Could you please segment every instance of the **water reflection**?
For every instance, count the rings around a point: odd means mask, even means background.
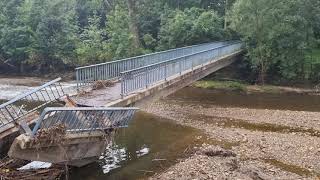
[[[102,165],[103,173],[105,174],[110,172],[112,170],[121,167],[120,162],[124,161],[128,159],[127,154],[127,150],[124,148],[120,148],[120,147],[116,145],[111,145],[113,146],[108,146],[106,149],[106,153],[100,156],[99,160]]]
[[[105,153],[100,157],[98,162],[89,165],[81,168],[75,168],[71,170],[71,179],[77,180],[80,179],[130,179],[137,179],[147,177],[155,173],[165,169],[176,162],[180,158],[185,157],[186,149],[191,149],[195,146],[198,146],[207,140],[203,134],[197,130],[192,128],[182,126],[165,119],[149,114],[141,112],[138,112],[129,127],[122,131],[117,132],[112,144],[107,147]],[[157,161],[156,159],[161,159],[161,161]]]
[[[99,160],[103,170],[103,173],[106,174],[110,172],[111,170],[122,167],[121,166],[121,162],[124,161],[129,161],[133,155],[128,151],[126,147],[120,147],[113,142],[111,145],[107,146],[106,150],[104,154],[100,156]],[[136,151],[134,156],[138,157],[139,158],[149,153],[150,150],[145,144],[143,148],[142,146],[142,149]]]

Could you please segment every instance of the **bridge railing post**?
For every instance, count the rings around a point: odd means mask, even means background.
[[[167,64],[166,62],[164,65],[164,78],[166,82],[167,80],[167,67],[168,69]]]
[[[228,54],[236,51],[239,45],[234,45],[228,44],[220,47],[212,47],[208,46],[207,49],[203,50],[199,47],[198,49],[194,49],[195,51],[199,49],[199,52],[194,53],[189,55],[190,50],[183,52],[183,50],[178,53],[187,53],[187,55],[180,57],[175,57],[164,62],[155,63],[144,67],[140,67],[132,70],[125,71],[123,77],[122,75],[123,81],[122,94],[128,94],[136,90],[144,88],[149,88],[149,86],[163,80],[167,81],[168,78],[174,75],[182,75],[183,70],[192,70],[192,73],[196,67],[203,67],[206,63],[214,62],[219,58]],[[166,55],[174,55],[176,54],[166,54]],[[151,58],[150,61],[154,61]]]
[[[124,98],[125,88],[125,82],[126,84],[125,80],[125,76],[123,75],[122,75],[121,82],[121,98]]]
[[[179,63],[179,73],[181,76],[182,72],[182,60],[180,60]]]
[[[149,72],[148,67],[145,72],[145,87],[148,88],[149,76],[148,70]]]

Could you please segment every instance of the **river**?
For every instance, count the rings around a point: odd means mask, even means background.
[[[180,162],[180,160],[191,156],[195,147],[200,147],[203,143],[217,145],[238,151],[238,147],[242,150],[242,144],[235,140],[239,137],[231,135],[231,130],[250,140],[252,132],[252,137],[259,138],[261,132],[264,136],[268,132],[283,134],[287,134],[287,131],[283,132],[272,131],[257,128],[251,129],[255,125],[266,124],[277,127],[287,127],[294,131],[288,131],[290,133],[308,133],[308,131],[299,131],[299,127],[314,128],[315,132],[320,130],[318,118],[315,119],[315,124],[305,125],[302,123],[292,121],[294,117],[304,117],[308,120],[310,116],[318,117],[318,114],[311,114],[318,112],[320,107],[320,96],[316,96],[293,94],[271,94],[253,93],[249,94],[241,92],[202,89],[190,87],[187,87],[160,101],[161,106],[155,106],[154,110],[139,111],[135,116],[134,120],[130,124],[129,128],[121,130],[117,132],[112,145],[109,146],[97,162],[81,168],[71,168],[70,173],[70,179],[137,179],[149,177],[159,173],[165,173],[168,168]],[[6,99],[21,92],[21,86],[23,86],[24,91],[34,87],[27,84],[0,85],[0,94],[6,93],[6,97],[1,99]],[[273,159],[303,168],[305,167],[298,161],[287,161],[275,155]],[[319,168],[312,160],[306,161],[308,166],[315,168]],[[65,87],[74,86],[72,83],[65,83]],[[290,117],[291,121],[281,120],[285,117]],[[298,172],[284,170],[287,172],[299,174]],[[218,118],[228,118],[222,121]],[[283,143],[298,143],[289,141]],[[267,119],[263,117],[268,116],[272,117]],[[271,154],[279,151],[270,151]],[[244,127],[242,123],[249,125]],[[0,100],[1,103],[7,100]],[[258,122],[261,116],[261,122]],[[226,122],[235,122],[230,124]],[[217,128],[220,130],[211,130]],[[202,125],[198,125],[199,121]],[[304,158],[298,155],[299,158]],[[293,113],[297,115],[290,115]]]

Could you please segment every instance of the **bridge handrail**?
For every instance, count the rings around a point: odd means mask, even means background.
[[[222,45],[224,46],[217,47],[210,49],[201,51],[187,55],[178,57],[176,58],[174,58],[164,61],[152,64],[137,68],[134,69],[121,72],[121,75],[132,72],[137,71],[141,69],[145,69],[146,68],[155,66],[167,63],[171,61],[173,61],[179,59],[188,57],[194,55],[199,54],[210,51],[221,48],[227,47],[231,45],[233,45],[238,43],[240,42],[237,42],[233,44]]]
[[[155,55],[165,53],[174,51],[184,49],[195,47],[206,45],[217,43],[223,42],[221,41],[214,41],[216,42],[211,42],[205,43],[194,45],[188,46],[177,48],[167,50],[163,51],[155,52],[147,54],[132,57],[116,60],[115,60],[107,62],[95,64],[84,66],[78,67],[74,69],[78,70],[93,67],[109,64],[115,63],[118,62],[126,61],[130,60],[134,58],[143,58],[143,57]],[[231,41],[225,41],[228,42],[233,42]]]
[[[91,132],[97,130],[101,130],[121,128],[127,127],[129,123],[133,118],[134,114],[138,109],[133,107],[121,107],[117,108],[111,107],[49,107],[44,109],[36,123],[32,131],[31,137],[34,137],[40,129],[48,129],[58,125],[62,125],[66,128],[66,132],[76,133],[87,132]]]
[[[76,68],[76,74],[78,87],[87,85],[97,80],[106,80],[116,78],[121,76],[120,72],[144,66],[150,64],[152,64],[172,58],[166,56],[171,56],[175,57],[185,55],[185,53],[193,53],[193,49],[201,47],[201,49],[210,48],[210,46],[221,44],[229,44],[235,41],[226,41],[224,42],[215,42],[207,43],[191,46],[174,49],[144,55],[133,57],[123,59],[109,62],[92,65]],[[182,54],[183,55],[179,55],[179,53]],[[190,51],[192,52],[187,52]]]
[[[127,71],[121,72],[121,92],[122,96],[126,95],[129,93],[142,88],[147,87],[151,84],[159,81],[164,80],[171,76],[182,72],[188,69],[194,69],[192,68],[201,64],[206,63],[208,59],[217,58],[215,57],[211,57],[207,58],[207,60],[203,61],[198,61],[198,63],[195,63],[193,58],[191,64],[186,65],[187,61],[182,65],[181,61],[179,63],[178,71],[176,65],[173,67],[171,67],[171,73],[168,65],[175,63],[180,60],[182,60],[184,60],[190,57],[210,52],[217,50],[222,50],[227,47],[237,46],[240,47],[242,46],[242,43],[240,41],[230,44],[206,50],[201,51],[191,54],[175,58],[165,61],[141,67]],[[154,70],[156,69],[159,72],[148,75],[147,73]],[[136,74],[140,80],[134,79]],[[221,57],[221,52],[218,52],[218,57]],[[203,59],[203,57],[199,57],[199,59]]]
[[[60,83],[58,83],[61,79],[60,77],[56,79],[46,83],[28,92],[22,94],[0,105],[0,127],[2,127],[10,123],[15,122],[20,118],[27,115],[52,102],[60,98],[65,95],[65,94]],[[18,103],[22,101],[38,101],[42,103],[38,105],[39,106],[33,108],[30,110],[25,111],[21,105],[20,109]]]

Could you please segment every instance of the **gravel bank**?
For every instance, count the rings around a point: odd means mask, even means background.
[[[165,179],[230,179],[317,179],[320,177],[320,113],[316,112],[257,109],[237,108],[225,108],[216,106],[202,107],[198,105],[186,105],[163,100],[155,103],[144,110],[148,112],[171,119],[181,124],[194,127],[202,130],[208,134],[214,142],[221,142],[212,144],[220,145],[224,149],[230,149],[237,157],[209,157],[199,153],[177,164],[162,174],[161,173],[152,178]],[[239,166],[236,170],[230,171],[228,164],[236,160]],[[217,148],[217,146],[211,147],[207,145],[202,148]],[[190,167],[195,167],[189,171]]]
[[[279,168],[273,166],[269,164],[258,161],[244,161],[239,159],[235,154],[231,152],[215,146],[209,146],[205,145],[206,147],[201,148],[196,154],[189,158],[171,167],[164,173],[156,175],[149,179],[159,179],[164,180],[179,179],[183,180],[188,179],[298,179],[302,177],[293,173],[283,171]]]

